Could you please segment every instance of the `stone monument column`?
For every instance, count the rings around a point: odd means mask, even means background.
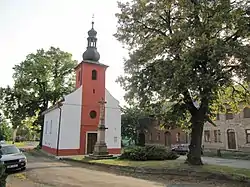
[[[96,144],[95,145],[93,155],[100,156],[108,155],[108,151],[107,146],[105,140],[105,131],[107,128],[105,126],[105,106],[106,102],[103,97],[99,103],[100,105],[100,118],[98,127],[97,140]]]

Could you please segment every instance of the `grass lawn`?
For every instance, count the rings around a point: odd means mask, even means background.
[[[18,147],[22,147],[26,145],[28,143],[24,142],[15,142],[14,146],[15,145]],[[12,144],[12,141],[6,141],[7,144]]]
[[[180,170],[183,169],[187,169],[191,171],[200,172],[223,173],[221,174],[233,175],[234,177],[237,173],[237,176],[248,177],[250,178],[250,170],[248,169],[234,168],[226,166],[208,165],[206,164],[202,166],[190,166],[184,163],[184,161],[180,160],[176,160],[156,161],[132,161],[115,159],[95,160],[91,160],[83,158],[83,156],[75,157],[73,157],[73,159],[86,161],[91,163],[99,163],[113,165],[125,166],[138,167],[160,169],[165,169],[163,168],[170,169],[176,169]]]
[[[30,142],[25,141],[23,142],[15,142],[15,144],[14,145],[20,148],[20,147],[24,147],[29,145]],[[7,144],[12,144],[12,141],[6,141]],[[38,142],[36,142],[33,144],[37,143],[38,145]]]

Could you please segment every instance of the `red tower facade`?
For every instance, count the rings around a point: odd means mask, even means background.
[[[97,39],[96,37],[97,33],[93,27],[94,23],[92,21],[92,30],[88,31],[88,35],[87,42],[88,40],[87,50],[83,54],[83,61],[75,68],[76,76],[76,88],[82,87],[82,97],[81,116],[80,139],[80,154],[86,154],[91,153],[92,150],[96,141],[97,135],[96,133],[92,133],[97,131],[99,121],[100,113],[100,106],[98,102],[103,98],[105,98],[105,72],[108,66],[103,64],[99,63],[100,56],[97,50],[96,45]]]

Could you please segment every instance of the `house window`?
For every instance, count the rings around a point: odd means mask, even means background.
[[[220,138],[221,135],[220,130],[214,130],[214,142],[217,142],[215,143],[220,142],[221,142],[221,136]]]
[[[116,137],[114,137],[114,143],[117,143],[118,138]]]
[[[220,120],[220,114],[216,114],[216,120]]]
[[[149,136],[149,140],[152,141],[152,133],[150,133]]]
[[[96,70],[92,70],[92,80],[97,80],[97,71]]]
[[[250,143],[250,129],[247,129],[246,132],[246,143]]]
[[[179,143],[180,141],[180,132],[176,133],[176,142]]]
[[[244,115],[244,118],[250,118],[250,108],[246,107],[246,109],[245,107],[243,111]]]
[[[229,120],[234,118],[233,114],[231,109],[227,109],[226,112],[226,120]]]
[[[160,139],[160,133],[157,133],[157,141],[161,140]]]
[[[205,130],[204,133],[204,141],[206,142],[210,142],[210,131],[209,130]]]

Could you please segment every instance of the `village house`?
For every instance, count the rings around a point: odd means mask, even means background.
[[[54,106],[43,112],[44,118],[42,149],[47,152],[59,156],[92,154],[97,140],[97,130],[100,118],[100,106],[99,102],[103,99],[106,101],[105,110],[105,126],[107,129],[105,132],[105,142],[107,146],[109,154],[120,154],[121,150],[121,113],[119,103],[105,87],[105,71],[109,67],[99,62],[100,56],[96,48],[97,41],[96,37],[97,33],[94,29],[94,24],[92,21],[92,28],[88,31],[87,48],[83,55],[83,60],[75,67],[76,79],[76,87],[75,91],[64,97],[62,101],[59,102]]]
[[[240,113],[234,114],[230,111],[230,109],[227,110],[226,114],[218,114],[217,117],[216,122],[215,120],[216,127],[210,124],[206,123],[204,127],[203,138],[203,144],[205,149],[219,149],[226,150],[239,151],[250,152],[250,108],[246,107]]]
[[[159,121],[155,120],[153,120],[149,126],[148,124],[148,128],[145,134],[145,143],[148,144],[153,144],[164,145],[168,147],[170,147],[176,144],[186,144],[189,142],[189,138],[188,133],[183,131],[181,128],[165,129],[161,129],[160,126]]]
[[[205,124],[203,134],[202,141],[202,145],[204,149],[208,149],[215,150],[219,149],[224,150],[239,151],[250,152],[250,108],[245,107],[244,110],[237,114],[234,114],[228,109],[226,114],[218,114],[215,123],[216,127],[208,123]],[[158,121],[154,120],[149,126],[148,124],[148,129],[145,134],[145,144],[155,144],[164,145],[168,147],[173,146],[177,144],[186,144],[190,143],[190,133],[184,131],[180,128],[168,129],[161,129]]]

